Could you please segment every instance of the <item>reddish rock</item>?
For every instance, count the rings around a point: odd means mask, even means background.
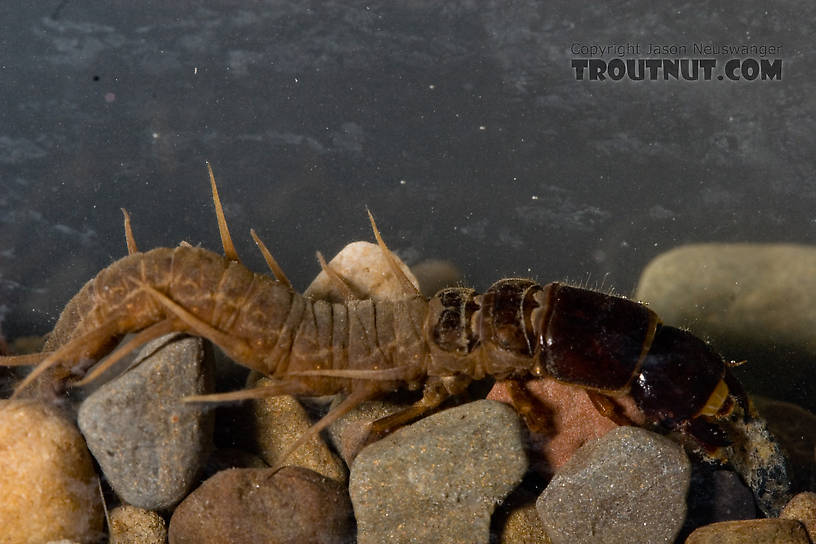
[[[272,469],[231,469],[220,472],[206,481],[178,505],[170,521],[169,544],[264,543],[268,544],[297,543],[335,544],[351,541],[353,534],[352,507],[345,487],[338,482],[301,467],[286,467],[276,472]]]
[[[543,433],[530,431],[532,465],[535,470],[546,475],[550,475],[565,463],[579,447],[588,441],[598,438],[619,426],[611,420],[599,413],[588,397],[585,389],[575,386],[560,383],[548,377],[527,381],[524,385],[549,420],[542,424],[548,430]],[[627,396],[616,398],[615,402],[620,406],[626,416],[635,423],[642,424],[646,421],[643,415],[636,407],[632,398]],[[488,399],[511,403],[507,382],[497,382],[488,395]]]

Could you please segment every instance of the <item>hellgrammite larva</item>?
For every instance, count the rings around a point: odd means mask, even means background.
[[[0,365],[39,364],[16,388],[13,399],[40,378],[52,393],[89,382],[137,346],[176,330],[209,339],[238,363],[274,380],[272,386],[186,398],[190,401],[227,401],[287,394],[309,396],[345,393],[349,396],[316,423],[289,451],[364,401],[401,389],[423,389],[422,398],[405,410],[374,422],[373,429],[383,431],[404,424],[439,406],[448,396],[462,392],[472,381],[488,377],[509,382],[517,392],[523,380],[545,376],[584,388],[598,410],[618,423],[626,423],[612,398],[629,394],[652,425],[689,434],[708,451],[730,444],[726,433],[718,424],[738,402],[748,414],[748,398],[723,359],[698,337],[674,327],[662,325],[657,315],[645,305],[624,298],[559,283],[540,285],[528,279],[501,279],[482,294],[463,287],[443,289],[430,299],[423,296],[400,269],[369,214],[374,235],[391,271],[403,286],[403,296],[396,300],[347,299],[343,304],[309,299],[297,293],[258,237],[250,231],[276,278],[253,273],[240,263],[225,222],[212,170],[207,164],[225,256],[189,245],[138,252],[127,212],[123,210],[129,255],[102,270],[71,299],[55,328],[68,340],[52,352],[0,359]],[[321,260],[322,267],[342,289],[344,281]],[[116,347],[126,333],[136,333],[131,339]],[[107,355],[107,359],[91,370],[93,365]]]

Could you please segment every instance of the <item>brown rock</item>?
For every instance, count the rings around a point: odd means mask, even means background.
[[[218,544],[226,542],[233,544],[250,544],[307,543],[326,544],[345,543],[351,540],[353,535],[352,507],[345,487],[336,481],[300,467],[286,467],[276,472],[271,469],[232,469],[220,472],[206,481],[177,507],[170,521],[169,544]]]
[[[797,520],[803,524],[812,542],[816,539],[816,493],[810,492],[803,492],[794,496],[783,509],[780,515],[780,519],[786,519]]]
[[[52,408],[42,403],[27,401],[0,401],[0,512],[0,540],[4,544],[37,544],[51,540],[69,539],[84,543],[96,541],[103,528],[103,513],[97,478],[90,455],[80,434],[73,424],[63,418]]]
[[[269,465],[258,456],[254,454],[240,449],[230,448],[218,448],[211,453],[203,469],[204,480],[214,475],[218,472],[232,468],[269,468]]]
[[[600,437],[619,426],[608,418],[599,413],[589,399],[585,390],[579,387],[560,383],[548,377],[527,381],[524,385],[540,408],[548,430],[546,433],[530,432],[530,452],[533,459],[532,467],[544,475],[550,475],[564,464],[580,446],[589,441]],[[616,401],[624,410],[624,414],[634,422],[640,424],[644,422],[643,415],[637,410],[631,397],[619,397]],[[486,398],[510,403],[510,396],[506,382],[497,382]]]
[[[109,525],[110,539],[109,544],[165,544],[167,537],[166,525],[163,518],[155,512],[128,505],[123,505],[109,511]]]
[[[698,528],[686,539],[685,544],[809,544],[810,540],[804,527],[800,522],[793,520],[768,518],[770,519],[745,520],[720,522]]]

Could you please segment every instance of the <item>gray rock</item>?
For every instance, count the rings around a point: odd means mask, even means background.
[[[117,379],[101,387],[83,402],[78,413],[78,423],[92,453],[99,463],[112,488],[127,503],[149,510],[167,509],[178,503],[192,486],[211,445],[212,431],[212,413],[206,406],[182,403],[182,397],[212,392],[212,358],[205,358],[201,339],[177,336],[160,338],[146,345],[136,359],[147,357],[138,366]]]
[[[483,400],[446,410],[404,428],[362,450],[352,466],[349,489],[358,525],[358,544],[391,543],[462,543],[471,544],[489,541],[490,517],[494,509],[520,481],[527,468],[527,460],[523,448],[521,426],[517,415],[510,407],[498,402]]]
[[[578,449],[571,459],[559,470],[539,498],[536,505],[548,536],[554,544],[570,543],[575,544],[603,542],[607,544],[641,542],[672,542],[682,526],[686,512],[686,496],[689,486],[691,468],[689,460],[681,447],[667,438],[638,427],[620,427]]]

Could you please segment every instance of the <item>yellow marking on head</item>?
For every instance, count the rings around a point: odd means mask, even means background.
[[[729,394],[729,390],[723,379],[721,379],[707,400],[706,403],[697,415],[700,416],[713,416],[717,414],[727,399]]]

